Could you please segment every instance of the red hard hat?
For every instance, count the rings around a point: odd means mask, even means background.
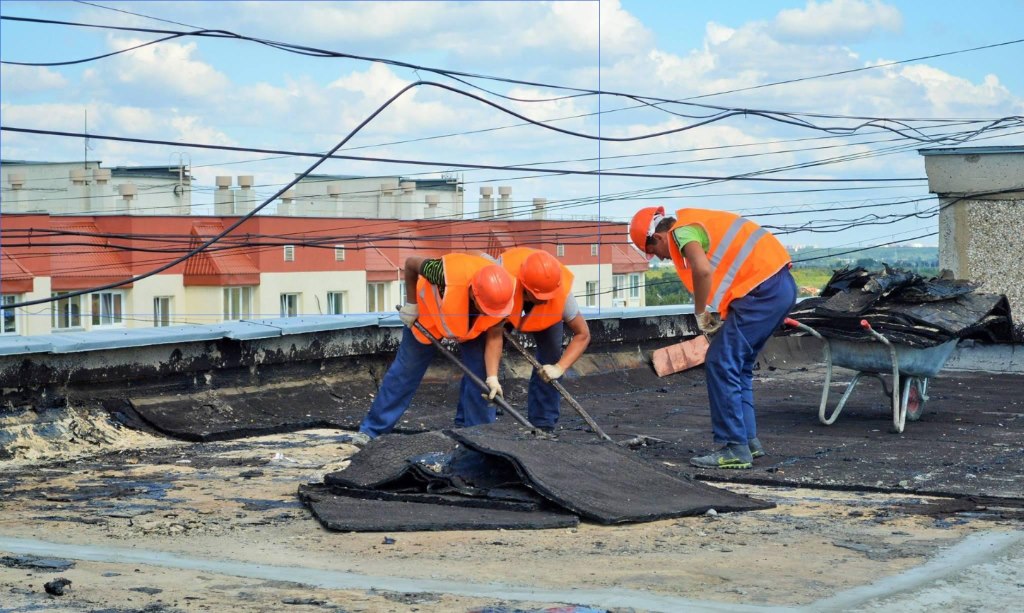
[[[654,229],[657,224],[655,220],[660,221],[660,218],[664,217],[665,212],[664,207],[659,206],[657,207],[646,207],[638,211],[633,217],[629,226],[629,235],[631,240],[636,247],[646,254],[646,247],[647,239],[654,234]],[[648,255],[648,260],[653,256]]]
[[[512,310],[515,287],[515,280],[502,266],[492,264],[484,267],[474,274],[470,282],[470,288],[477,304],[485,315],[497,317],[507,317]]]
[[[560,264],[556,258],[546,251],[537,251],[528,256],[524,261],[518,273],[518,277],[524,288],[539,300],[550,300],[556,296],[561,285],[562,272]]]

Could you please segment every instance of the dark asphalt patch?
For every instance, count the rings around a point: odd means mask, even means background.
[[[579,519],[574,515],[560,512],[546,511],[525,512],[408,502],[368,500],[341,496],[334,493],[325,485],[305,485],[299,487],[299,497],[307,504],[318,521],[328,529],[340,531],[377,532],[506,529],[539,529],[575,527]]]
[[[496,498],[492,497],[482,498],[452,494],[443,494],[408,492],[394,492],[383,490],[347,488],[338,486],[330,486],[331,492],[347,497],[387,501],[397,501],[497,509],[517,511],[534,511],[540,509],[543,500],[534,495],[534,499],[529,498],[530,494],[526,491],[521,494],[523,500],[519,500],[503,497]]]
[[[366,489],[379,488],[394,484],[408,477],[411,458],[434,452],[444,453],[453,452],[457,445],[456,441],[440,432],[426,432],[410,435],[390,434],[381,436],[371,441],[361,450],[351,458],[349,466],[344,470],[325,475],[325,483],[345,487]]]
[[[719,512],[744,511],[772,508],[774,504],[729,492],[686,479],[675,477],[630,452],[610,443],[599,441],[584,443],[539,438],[510,426],[494,424],[451,431],[453,436],[460,442],[483,453],[500,456],[513,462],[529,486],[553,502],[586,518],[604,524],[646,521],[702,514],[711,508]]]

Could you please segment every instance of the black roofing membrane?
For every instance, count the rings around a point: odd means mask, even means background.
[[[487,508],[477,508],[426,503],[370,500],[342,496],[332,492],[325,485],[304,485],[299,487],[299,496],[325,528],[338,531],[375,532],[507,529],[539,529],[575,527],[579,521],[577,516],[559,511],[536,511],[526,512]]]
[[[712,508],[720,512],[772,509],[773,504],[723,490],[698,482],[673,476],[628,450],[604,441],[585,442],[540,438],[513,426],[499,423],[450,431],[458,441],[483,453],[501,456],[513,461],[530,487],[553,502],[586,518],[602,524],[648,521],[701,514]]]
[[[452,452],[458,443],[441,432],[424,432],[410,435],[392,434],[383,435],[369,442],[365,447],[352,457],[349,466],[344,470],[325,475],[325,483],[347,487],[368,489],[381,487],[400,481],[411,468],[410,462],[412,458],[432,452]]]

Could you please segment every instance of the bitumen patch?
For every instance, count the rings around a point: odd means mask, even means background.
[[[434,431],[409,435],[387,434],[374,439],[351,458],[349,466],[345,470],[327,474],[324,479],[325,483],[344,487],[365,489],[382,488],[407,478],[413,458],[431,453],[448,453],[455,450],[458,443],[441,432]]]
[[[531,529],[568,528],[578,525],[578,516],[564,512],[545,510],[527,512],[488,508],[480,508],[413,502],[369,500],[338,495],[325,485],[304,485],[299,487],[299,496],[305,502],[319,522],[326,528],[337,531],[380,532],[458,530],[503,529],[508,530]]]

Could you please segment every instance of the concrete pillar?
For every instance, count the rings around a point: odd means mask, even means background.
[[[3,202],[0,202],[0,208],[4,212],[16,213],[24,211],[23,195],[26,178],[24,173],[16,172],[10,172],[7,177],[10,189],[3,197]]]
[[[439,196],[434,194],[430,194],[425,197],[426,205],[424,212],[424,219],[433,219],[438,217],[438,210]]]
[[[281,194],[278,209],[278,215],[287,216],[295,216],[296,212],[294,203],[295,193],[295,189],[289,189]]]
[[[396,205],[396,216],[400,219],[413,219],[417,218],[417,212],[414,207],[415,196],[416,192],[416,183],[411,181],[404,181],[399,183],[399,193]]]
[[[511,186],[499,186],[498,190],[499,194],[499,200],[497,206],[497,217],[508,219],[514,215],[512,207],[511,194],[512,190]]]
[[[135,199],[137,195],[137,186],[130,182],[128,183],[123,183],[118,186],[118,191],[121,199],[117,206],[118,212],[122,214],[132,214],[135,203]]]
[[[397,218],[395,201],[400,191],[400,187],[398,182],[387,182],[381,184],[376,215],[377,218]]]
[[[89,195],[89,188],[87,184],[87,180],[88,174],[85,168],[71,168],[69,172],[70,185],[68,191],[68,196],[66,202],[65,212],[72,213],[86,213],[90,211]]]
[[[478,213],[479,219],[489,219],[494,217],[494,201],[492,197],[493,192],[493,188],[488,186],[480,187],[480,196]]]
[[[231,184],[231,176],[216,176],[215,183],[217,188],[214,193],[214,214],[220,216],[230,216],[234,214],[234,193],[230,190]]]
[[[235,195],[234,206],[234,214],[243,215],[252,211],[257,205],[257,197],[253,188],[255,178],[251,175],[241,175],[236,177],[239,188]]]
[[[102,168],[96,168],[92,170],[93,182],[90,193],[91,209],[94,214],[109,214],[114,212],[116,199],[112,185],[110,184],[111,174],[110,169]]]
[[[547,202],[546,198],[533,198],[533,204],[532,219],[537,220],[542,220],[546,219],[546,210],[545,210]]]

